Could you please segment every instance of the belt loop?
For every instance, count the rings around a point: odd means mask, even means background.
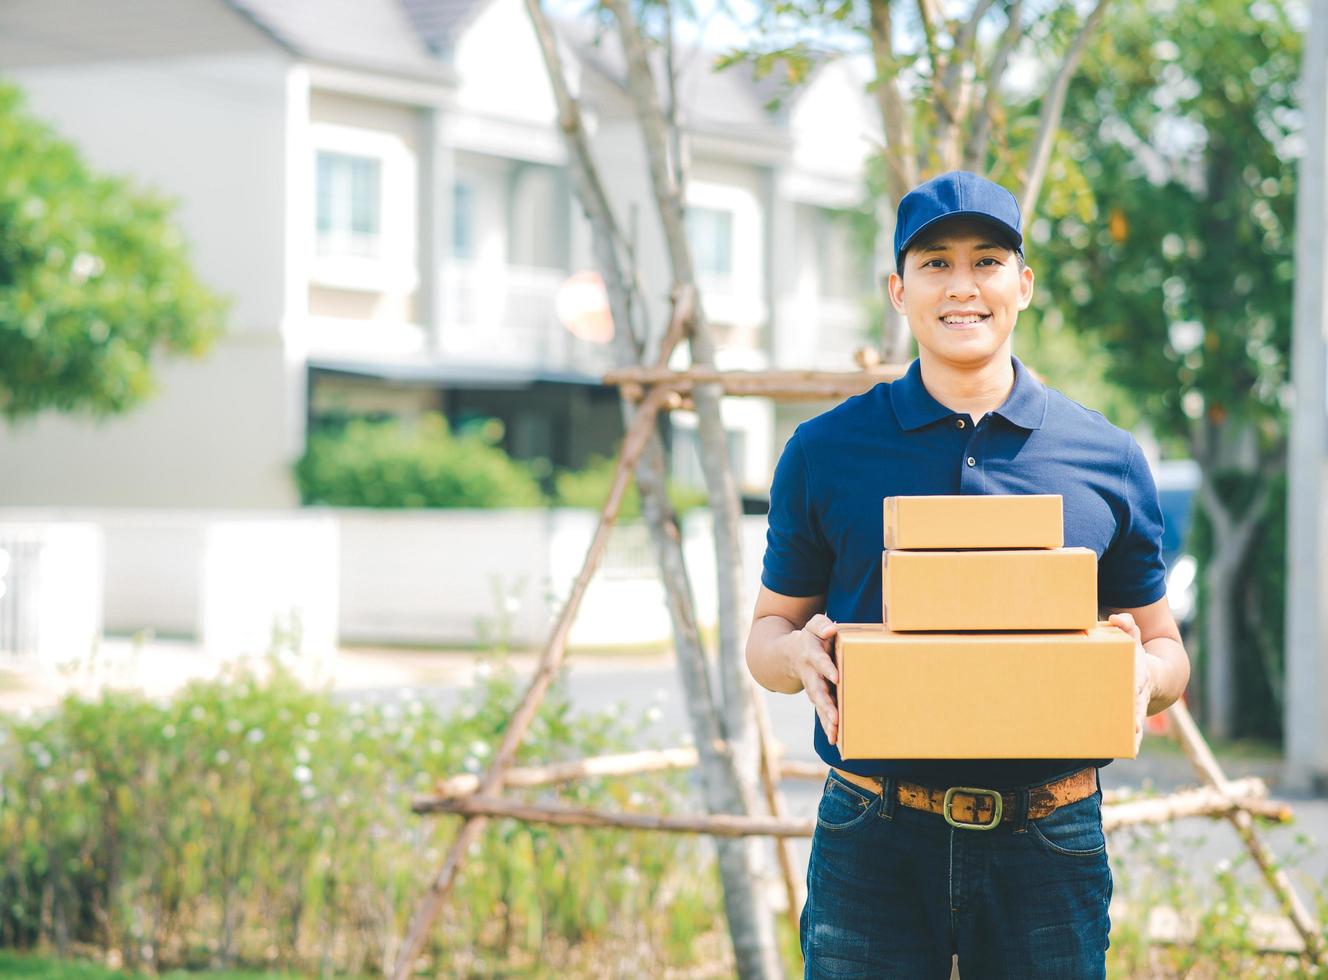
[[[897,804],[896,784],[893,776],[884,776],[879,779],[882,790],[882,818],[893,821]]]
[[[1021,834],[1026,832],[1029,813],[1030,793],[1027,787],[1016,790],[1016,810],[1013,833]]]

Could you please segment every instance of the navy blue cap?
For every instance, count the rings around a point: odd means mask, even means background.
[[[936,177],[916,187],[903,197],[898,206],[894,242],[896,269],[900,267],[903,255],[922,233],[939,222],[952,217],[971,217],[989,222],[1010,238],[1015,250],[1022,254],[1021,216],[1017,200],[1006,188],[974,173],[966,171],[952,171]]]

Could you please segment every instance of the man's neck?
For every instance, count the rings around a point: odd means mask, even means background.
[[[921,376],[926,391],[939,403],[957,413],[969,415],[975,424],[986,414],[1000,407],[1007,399],[1014,385],[1014,371],[1008,348],[1004,349],[984,364],[972,366],[958,365],[932,357],[924,350],[919,353]]]

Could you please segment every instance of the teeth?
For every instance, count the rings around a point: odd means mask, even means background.
[[[972,315],[965,316],[947,316],[943,318],[943,322],[954,324],[970,324],[980,322],[986,316]]]

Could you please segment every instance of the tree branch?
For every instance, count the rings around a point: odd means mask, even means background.
[[[1045,178],[1055,137],[1063,114],[1068,87],[1081,59],[1088,38],[1101,22],[1110,0],[1098,0],[1068,49],[1043,105],[1038,133],[1025,177],[1023,194],[1020,203],[1024,227],[1031,225],[1041,186]]]
[[[870,0],[870,33],[876,77],[874,93],[881,116],[886,140],[884,158],[887,165],[887,189],[894,206],[917,183],[912,136],[899,87],[899,72],[893,49],[892,27],[888,0]]]
[[[633,311],[640,296],[636,271],[623,257],[631,253],[630,245],[625,242],[592,156],[578,102],[571,94],[554,30],[539,0],[525,0],[525,6],[535,32],[558,108],[558,124],[573,155],[572,174],[580,200],[592,227],[593,248],[604,279],[613,321],[633,342],[635,359],[639,361],[645,341],[634,328]]]
[[[1022,35],[1022,12],[1024,0],[1016,0],[1007,7],[1007,24],[997,44],[986,74],[983,104],[980,112],[974,120],[963,155],[964,169],[980,172],[984,167],[991,129],[999,98],[999,89],[1011,55]]]

